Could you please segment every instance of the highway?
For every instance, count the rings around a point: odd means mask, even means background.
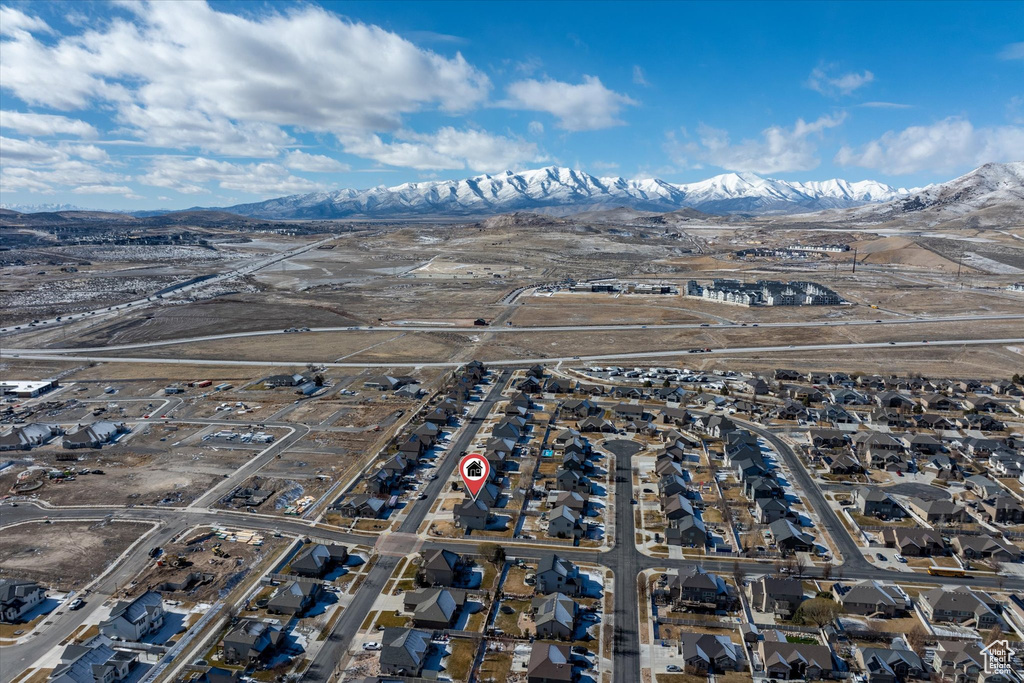
[[[752,328],[756,324],[758,328],[809,328],[859,326],[879,326],[1024,320],[1024,314],[1001,314],[997,315],[980,315],[870,320],[780,322],[753,323],[745,325],[738,323],[720,324],[698,323],[601,325],[573,325],[517,327],[502,326],[484,327],[475,326],[467,327],[416,325],[355,326],[310,328],[308,332],[288,333],[281,329],[229,333],[96,347],[24,349],[8,347],[8,351],[75,354],[97,352],[111,352],[205,342],[285,334],[339,333],[350,332],[455,332],[499,334],[525,334],[545,332],[598,332],[648,330],[655,331],[695,329],[715,330]]]
[[[870,342],[823,344],[748,346],[721,347],[693,355],[698,358],[709,355],[742,355],[844,350],[908,348],[1024,344],[1024,337],[1006,338],[964,339],[923,341]],[[187,357],[161,358],[84,355],[74,350],[24,350],[5,348],[0,350],[0,359],[20,358],[34,360],[102,362],[106,363],[165,364],[264,367],[277,367],[304,362],[300,360],[279,360],[196,359]],[[657,351],[614,353],[590,355],[500,359],[481,359],[490,366],[522,366],[571,362],[588,362],[638,359],[659,359],[690,355],[690,349],[670,349]],[[460,361],[419,361],[360,362],[317,362],[322,366],[330,368],[424,368],[454,368],[465,364]]]
[[[99,315],[110,315],[134,307],[139,307],[159,300],[168,295],[177,295],[242,276],[249,275],[269,266],[304,253],[336,239],[336,235],[307,245],[251,262],[247,260],[244,265],[197,282],[186,281],[161,290],[161,294],[154,294],[141,298],[88,311],[83,311],[53,318],[11,325],[0,329],[0,333],[9,335],[45,329],[70,323]]]

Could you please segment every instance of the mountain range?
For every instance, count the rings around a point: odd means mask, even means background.
[[[553,166],[535,170],[485,175],[459,180],[408,183],[392,187],[381,186],[364,190],[347,189],[290,196],[222,208],[233,213],[262,219],[319,219],[352,217],[403,218],[426,216],[479,216],[521,211],[566,215],[586,211],[623,207],[637,210],[662,212],[688,208],[711,214],[790,214],[860,206],[903,198],[919,190],[892,187],[875,181],[850,182],[839,179],[803,183],[764,178],[751,173],[728,173],[690,184],[673,184],[656,178],[628,180],[620,177],[599,178],[579,170]]]

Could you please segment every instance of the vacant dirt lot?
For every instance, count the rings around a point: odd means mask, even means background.
[[[0,576],[26,578],[41,581],[44,585],[68,589],[83,586],[99,574],[118,556],[151,527],[144,524],[117,522],[55,522],[51,524],[31,523],[6,528],[0,536]]]
[[[165,545],[162,556],[163,566],[155,562],[148,566],[139,576],[135,585],[125,587],[125,597],[132,597],[166,582],[180,583],[192,572],[207,574],[200,583],[186,591],[164,593],[166,598],[198,602],[213,602],[223,597],[243,579],[254,572],[261,571],[280,552],[290,539],[264,535],[263,546],[218,539],[210,529],[199,529],[183,537],[182,542]],[[219,548],[226,556],[218,556],[214,551],[214,544],[219,544]]]
[[[57,461],[58,451],[33,451],[33,460],[8,469],[0,477],[0,491],[6,492],[16,483],[18,475],[30,467],[39,466],[49,469],[102,470],[103,474],[79,474],[71,481],[48,480],[40,473],[43,486],[28,493],[55,505],[102,505],[106,504],[187,505],[215,482],[236,469],[253,455],[252,451],[207,448],[155,449],[129,449],[116,447],[109,449],[68,451],[79,459],[72,461]]]

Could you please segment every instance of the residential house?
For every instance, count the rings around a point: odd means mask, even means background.
[[[1003,524],[1019,524],[1024,522],[1024,509],[1016,499],[1008,494],[1003,494],[982,501],[979,506],[979,512],[985,521]]]
[[[662,508],[665,518],[672,522],[686,517],[694,516],[694,510],[691,502],[686,498],[678,493],[661,499]]]
[[[751,475],[743,478],[743,488],[744,494],[750,499],[755,501],[763,499],[784,499],[785,495],[784,489],[775,477],[770,475],[766,476]]]
[[[951,589],[947,587],[940,587],[920,593],[919,606],[926,617],[933,622],[948,622],[971,625],[980,630],[987,630],[1001,621],[993,608],[999,606],[988,594],[965,587]]]
[[[594,416],[590,416],[580,420],[577,424],[579,431],[586,433],[594,432],[605,433],[613,433],[617,431],[615,425],[608,420]]]
[[[551,378],[546,381],[543,389],[545,393],[556,394],[567,394],[574,393],[577,383],[573,380],[565,378]]]
[[[463,558],[457,553],[444,549],[437,549],[424,554],[420,570],[423,581],[432,586],[439,586],[452,587],[458,578],[465,564]]]
[[[778,579],[767,575],[755,581],[751,581],[749,585],[749,592],[752,607],[759,612],[770,613],[785,619],[790,619],[804,599],[804,590],[802,582],[796,579]]]
[[[72,644],[65,647],[59,662],[50,673],[47,680],[54,683],[114,683],[128,679],[132,674],[132,669],[138,657],[137,653],[111,648],[112,641],[104,636],[98,636],[82,644]]]
[[[834,456],[824,456],[823,461],[830,474],[837,475],[848,475],[863,473],[863,467],[859,462],[849,455],[845,454],[841,454]]]
[[[900,440],[904,448],[909,452],[922,455],[932,455],[941,452],[943,447],[940,441],[930,434],[918,433],[912,434],[908,433],[903,435]]]
[[[696,516],[685,516],[679,519],[671,521],[665,531],[666,544],[687,547],[702,548],[706,546],[708,541],[708,533],[702,519]]]
[[[61,446],[66,449],[87,448],[99,448],[104,444],[114,442],[120,434],[129,431],[126,423],[101,420],[86,426],[79,425],[76,429],[65,434]]]
[[[342,516],[350,518],[358,518],[362,517],[373,518],[379,518],[387,508],[387,501],[382,498],[367,494],[358,494],[350,497],[342,503],[336,508]]]
[[[579,608],[578,604],[570,597],[561,593],[555,593],[541,597],[534,598],[532,602],[533,619],[537,637],[549,639],[572,640],[574,635]]]
[[[948,499],[940,499],[928,500],[917,497],[908,498],[907,505],[909,510],[929,524],[948,524],[961,523],[967,521],[969,517],[963,507]]]
[[[267,611],[272,614],[280,614],[292,616],[300,616],[313,607],[323,594],[323,586],[317,582],[305,580],[291,580],[282,584],[268,602]]]
[[[454,623],[458,612],[465,604],[466,596],[464,591],[438,587],[433,587],[404,592],[404,610],[412,613],[412,621],[415,626],[424,628],[447,629]]]
[[[284,639],[284,634],[276,621],[264,621],[247,618],[240,620],[224,637],[222,643],[222,658],[225,663],[231,665],[246,665],[262,663],[270,659]]]
[[[709,572],[698,566],[689,566],[669,575],[668,585],[664,588],[670,600],[675,606],[715,610],[730,610],[735,608],[738,603],[737,597],[721,577]]]
[[[931,671],[919,655],[912,651],[902,647],[895,648],[857,648],[855,656],[856,660],[866,677],[868,683],[903,683],[914,680],[929,680]]]
[[[561,505],[549,511],[547,532],[549,536],[557,538],[580,538],[586,534],[585,523],[582,522],[580,513],[565,505]]]
[[[942,555],[945,551],[945,546],[940,532],[931,529],[908,527],[901,527],[897,528],[885,528],[882,533],[882,540],[887,548],[896,548],[902,555],[917,557],[929,557],[935,555]]]
[[[919,398],[920,405],[926,410],[930,410],[944,412],[948,412],[959,409],[959,405],[955,401],[944,395],[940,394],[930,394]]]
[[[290,573],[307,578],[322,578],[337,567],[344,565],[348,558],[348,552],[345,546],[337,544],[308,544],[290,561]]]
[[[815,549],[814,536],[802,530],[787,519],[781,519],[769,524],[769,532],[779,550],[785,552],[811,552]]]
[[[0,451],[17,450],[27,450],[46,443],[56,436],[62,433],[62,429],[56,425],[32,423],[13,427],[0,434]]]
[[[668,406],[661,409],[660,416],[663,424],[671,424],[678,427],[682,427],[688,424],[690,419],[689,413],[685,408]]]
[[[453,513],[456,526],[468,530],[481,530],[486,529],[487,525],[492,518],[489,508],[485,502],[478,499],[476,500],[466,497],[463,502],[455,507]]]
[[[593,400],[585,399],[568,399],[561,403],[559,407],[559,415],[564,419],[574,419],[581,420],[588,417],[599,415],[602,411],[600,407]]]
[[[381,674],[410,677],[418,677],[422,675],[427,656],[432,648],[432,632],[424,630],[405,628],[388,628],[383,631],[381,642],[382,647],[379,659]]]
[[[886,584],[873,580],[866,580],[853,584],[834,583],[832,587],[832,593],[836,601],[843,606],[845,612],[877,618],[890,618],[902,616],[911,610],[912,606],[910,598],[900,586]]]
[[[889,494],[882,489],[874,487],[858,487],[853,492],[853,500],[861,514],[882,519],[898,519],[906,516],[905,511]]]
[[[589,502],[589,494],[578,493],[576,492],[560,491],[549,494],[549,503],[550,507],[555,508],[559,506],[565,506],[585,516]]]
[[[536,576],[536,585],[538,593],[562,593],[570,595],[581,595],[584,580],[575,564],[552,553],[547,553],[539,558]]]
[[[789,504],[782,499],[763,497],[755,500],[755,504],[758,523],[769,525],[781,519],[788,519],[792,521],[798,520],[798,515],[790,509]]]
[[[113,607],[108,618],[99,623],[99,630],[102,635],[118,640],[131,641],[140,641],[147,636],[158,632],[164,627],[165,613],[161,594],[155,591],[147,591],[130,601],[118,601]]]
[[[1000,495],[1005,492],[1001,485],[982,475],[972,475],[964,479],[964,484],[967,489],[973,492],[981,498],[986,499]]]
[[[903,410],[909,410],[913,409],[915,402],[907,396],[897,392],[888,391],[879,393],[874,396],[875,403],[881,408]]]
[[[1020,548],[1014,544],[1001,538],[986,535],[956,535],[951,542],[953,547],[960,556],[966,559],[994,560],[1000,562],[1020,562],[1023,553]]]
[[[571,683],[575,679],[569,646],[535,642],[532,647],[530,659],[527,668],[527,683]]]
[[[828,646],[767,640],[759,641],[758,647],[760,657],[764,670],[765,676],[778,680],[792,680],[796,679],[815,680],[832,677],[836,670],[832,651]]]
[[[555,482],[558,490],[589,494],[592,489],[592,484],[590,480],[578,470],[570,469],[561,469],[556,476]]]
[[[962,640],[950,641],[940,639],[934,651],[932,666],[941,677],[943,681],[949,681],[953,683],[1009,683],[1011,679],[1002,674],[986,673],[986,658],[982,651],[982,644],[977,641]]]
[[[849,442],[849,437],[847,433],[843,431],[835,429],[824,429],[817,428],[808,430],[808,435],[812,445],[817,448],[840,448],[845,446]]]
[[[46,596],[46,590],[35,581],[0,578],[0,622],[9,623],[19,623],[23,617],[42,603]]]
[[[612,407],[613,414],[617,419],[634,420],[649,420],[653,417],[644,406],[637,404],[633,404],[619,403]]]
[[[723,673],[727,671],[738,671],[742,669],[744,660],[743,648],[731,640],[729,636],[682,632],[679,639],[685,666],[685,671],[702,675]]]

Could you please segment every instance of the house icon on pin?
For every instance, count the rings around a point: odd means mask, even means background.
[[[465,473],[466,477],[475,479],[483,476],[483,467],[479,460],[473,460],[465,466]]]

